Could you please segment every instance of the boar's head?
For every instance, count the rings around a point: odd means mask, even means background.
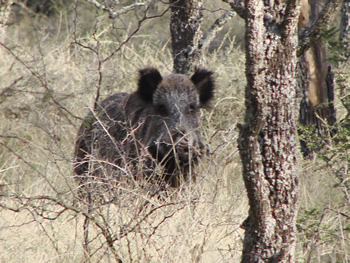
[[[156,68],[147,68],[140,71],[137,94],[145,102],[149,111],[142,133],[143,140],[144,144],[155,160],[164,166],[164,172],[165,180],[172,185],[176,184],[173,177],[179,172],[183,173],[185,177],[192,165],[196,163],[204,148],[204,145],[199,130],[201,115],[200,109],[209,106],[209,103],[213,96],[214,88],[213,72],[203,69],[198,69],[191,77],[181,74],[172,74],[162,77]]]

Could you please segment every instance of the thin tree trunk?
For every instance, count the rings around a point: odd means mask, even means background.
[[[342,4],[341,13],[340,32],[340,40],[343,41],[347,41],[348,44],[350,40],[350,0],[343,0]]]
[[[314,133],[325,138],[330,126],[334,124],[336,120],[336,111],[334,107],[334,84],[332,71],[326,60],[326,51],[320,38],[311,45],[310,49],[301,56],[299,62],[299,80],[298,84],[302,97],[300,105],[299,123],[304,126],[309,127],[314,127],[313,133]],[[305,17],[304,23],[301,23],[299,18],[299,29],[308,25],[318,17],[319,13],[318,1],[312,0],[309,7],[305,6],[301,11],[302,15],[300,17]],[[318,145],[314,147],[308,147],[308,140],[301,139],[301,150],[306,157],[319,149],[322,145]],[[309,1],[303,0],[303,4],[308,5]]]
[[[171,14],[170,29],[172,41],[172,46],[174,65],[174,72],[178,73],[185,74],[191,70],[194,65],[193,60],[195,60],[194,55],[197,53],[191,52],[193,47],[198,45],[198,42],[201,35],[200,25],[202,20],[202,0],[171,0]]]
[[[297,168],[296,118],[297,112],[295,104],[296,98],[296,74],[297,58],[296,54],[298,42],[297,35],[297,20],[299,13],[299,1],[268,1],[252,0],[245,3],[246,11],[246,75],[248,83],[246,89],[246,112],[245,123],[240,127],[239,148],[243,166],[243,176],[247,191],[250,205],[249,216],[242,226],[246,229],[244,243],[242,262],[293,262],[295,243],[298,187]]]
[[[350,0],[343,0],[342,5],[341,12],[340,31],[339,38],[343,45],[344,50],[344,54],[346,58],[350,58]]]

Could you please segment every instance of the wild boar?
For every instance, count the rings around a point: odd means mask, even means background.
[[[199,131],[200,123],[200,109],[208,107],[210,101],[213,97],[214,89],[213,72],[205,69],[198,69],[191,77],[181,74],[170,74],[163,77],[156,68],[146,68],[139,71],[138,85],[136,91],[130,94],[124,93],[117,93],[108,97],[99,104],[95,111],[89,113],[79,130],[75,147],[75,154],[74,171],[81,182],[86,182],[88,177],[99,178],[113,178],[117,181],[130,172],[136,178],[140,176],[145,177],[155,174],[155,170],[162,171],[156,173],[157,180],[173,187],[177,187],[184,181],[188,181],[193,174],[192,170],[205,148]]]

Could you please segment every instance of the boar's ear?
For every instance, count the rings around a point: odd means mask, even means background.
[[[162,81],[162,77],[158,70],[154,68],[144,68],[139,71],[138,90],[137,92],[142,99],[147,102],[152,102],[153,94],[156,89],[161,81]]]
[[[192,74],[191,80],[197,88],[199,92],[201,106],[206,106],[208,103],[213,97],[214,90],[215,86],[213,76],[211,76],[215,73],[202,68],[201,69],[197,69],[193,75]]]

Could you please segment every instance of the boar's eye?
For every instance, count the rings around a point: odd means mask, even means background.
[[[191,104],[190,103],[189,108],[190,113],[191,113],[195,112],[197,108],[195,104]]]
[[[158,113],[162,116],[168,116],[168,111],[167,107],[163,104],[158,104],[160,105],[156,105],[156,109]]]

